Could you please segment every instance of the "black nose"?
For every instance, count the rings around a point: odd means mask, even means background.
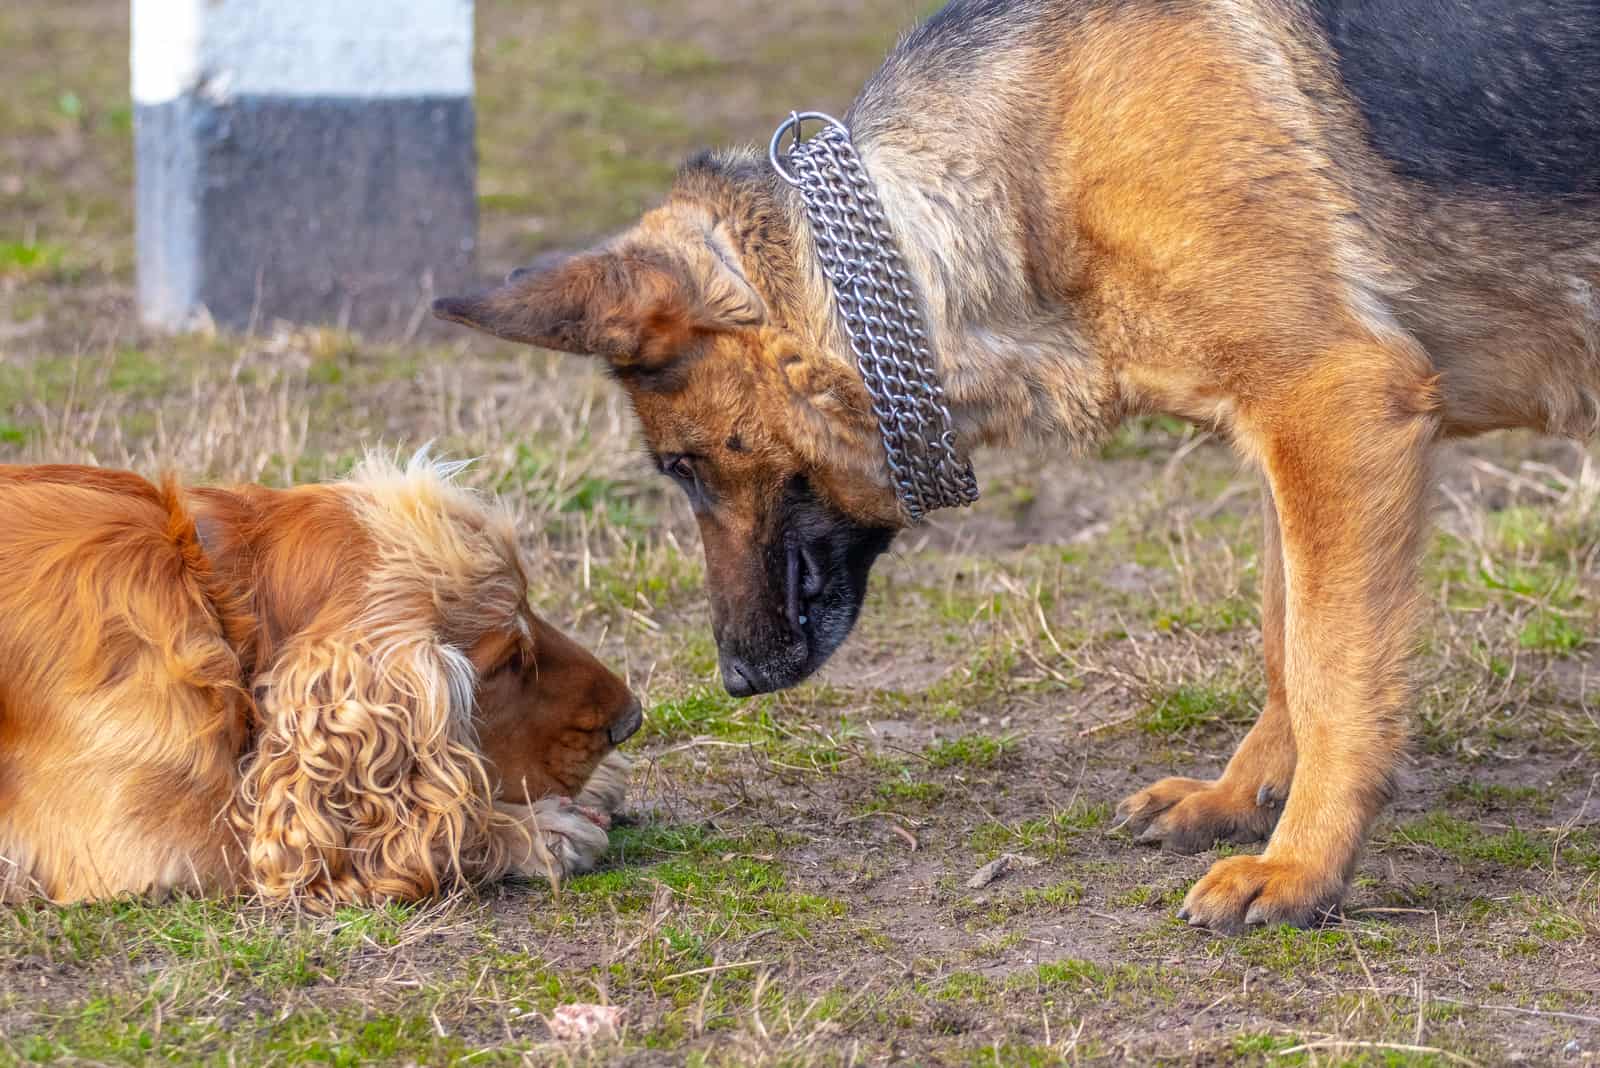
[[[637,699],[633,699],[622,715],[612,722],[608,729],[608,737],[612,745],[620,745],[639,730],[642,723],[642,707]]]
[[[723,655],[720,660],[721,672],[725,688],[730,695],[739,698],[748,697],[766,690],[763,679],[756,670],[736,657],[729,655]]]

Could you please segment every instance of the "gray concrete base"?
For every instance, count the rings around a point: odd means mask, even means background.
[[[266,328],[274,319],[335,324],[382,334],[407,329],[433,295],[472,286],[476,229],[474,118],[471,97],[403,99],[331,99],[246,95],[221,104],[190,97],[135,109],[139,298],[146,322],[173,330],[191,325],[203,308],[217,324],[231,329]]]

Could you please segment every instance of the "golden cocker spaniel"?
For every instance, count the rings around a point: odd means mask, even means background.
[[[530,610],[526,575],[510,519],[490,502],[450,481],[456,467],[417,456],[407,467],[370,457],[345,482],[289,488],[182,488],[170,477],[159,487],[132,473],[74,466],[0,467],[0,898],[35,894],[66,901],[166,891],[242,892],[324,908],[337,903],[419,899],[516,872],[559,877],[591,866],[605,849],[609,813],[620,801],[627,765],[611,750],[639,727],[642,710],[621,679]]]

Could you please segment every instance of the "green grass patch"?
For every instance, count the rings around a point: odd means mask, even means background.
[[[28,241],[0,242],[0,278],[8,277],[30,279],[50,273],[60,266],[66,254],[65,247],[57,244]]]
[[[511,462],[500,476],[495,488],[499,492],[518,490],[532,497],[547,511],[570,514],[580,513],[594,520],[602,519],[614,527],[640,529],[654,525],[655,515],[641,506],[641,498],[649,498],[635,481],[623,481],[593,473],[582,458],[592,452],[580,438],[558,453],[536,442],[524,441],[516,444]]]
[[[1175,735],[1210,726],[1248,723],[1254,713],[1257,702],[1254,696],[1241,690],[1203,684],[1184,684],[1155,694],[1136,718],[1137,725],[1147,733],[1158,735]]]
[[[1280,975],[1292,975],[1303,970],[1327,970],[1333,964],[1338,971],[1338,966],[1353,959],[1351,933],[1340,930],[1301,930],[1287,925],[1251,932],[1237,939],[1236,950],[1241,957],[1253,965],[1266,968]]]
[[[997,988],[994,982],[981,974],[973,972],[955,972],[945,977],[934,995],[938,1000],[983,1003],[993,995]]]
[[[1490,864],[1522,870],[1549,866],[1556,855],[1556,839],[1553,833],[1534,833],[1515,828],[1503,831],[1488,831],[1464,820],[1441,813],[1433,813],[1398,826],[1394,833],[1400,841],[1431,847],[1463,863]],[[1591,831],[1576,831],[1564,837],[1559,855],[1567,863],[1584,870],[1600,870],[1600,843]]]
[[[1015,748],[1016,739],[1009,736],[997,737],[973,733],[947,740],[943,740],[930,745],[925,749],[924,754],[931,767],[941,770],[960,767],[979,769],[990,767],[1000,762],[1004,756]]]
[[[1443,797],[1448,804],[1468,804],[1484,811],[1504,811],[1522,809],[1530,809],[1540,814],[1547,814],[1551,811],[1553,803],[1548,792],[1538,787],[1526,786],[1510,786],[1473,780],[1467,780],[1452,784]]]
[[[168,399],[205,367],[216,351],[214,342],[183,339],[158,355],[131,344],[99,356],[46,356],[21,364],[0,364],[0,411],[30,406],[36,402],[56,410],[74,395],[79,405],[91,404],[108,395],[142,404],[137,410],[123,410],[119,420],[126,435],[148,435],[154,426],[149,420],[151,403]]]
[[[1029,888],[1019,896],[1023,905],[1030,908],[1056,909],[1073,907],[1081,903],[1084,893],[1084,884],[1075,880],[1071,880],[1040,888]]]
[[[1109,802],[1088,805],[1080,801],[1067,810],[1016,824],[989,822],[976,827],[969,836],[969,845],[973,852],[989,860],[1004,852],[1038,853],[1045,857],[1060,857],[1071,855],[1074,840],[1081,835],[1099,832],[1109,823],[1112,810]]]
[[[692,689],[680,696],[656,702],[646,718],[644,736],[670,740],[704,737],[740,742],[776,741],[781,735],[770,716],[774,702],[769,698],[741,701],[729,695],[717,684]]]
[[[1279,1056],[1283,1051],[1301,1044],[1301,1040],[1293,1036],[1267,1033],[1241,1033],[1230,1040],[1229,1049],[1235,1058],[1248,1059],[1268,1058],[1270,1063],[1287,1064],[1291,1065],[1305,1063],[1304,1055],[1296,1055],[1288,1059]]]
[[[1442,580],[1449,584],[1447,604],[1452,611],[1476,611],[1495,605],[1511,608],[1533,604],[1538,606],[1539,614],[1578,613],[1583,599],[1583,592],[1576,573],[1568,559],[1515,559],[1485,560],[1468,545],[1448,535],[1439,535],[1436,551],[1430,558],[1430,579],[1435,582]]]
[[[375,909],[340,909],[329,918],[315,919],[268,911],[227,900],[178,898],[161,904],[132,899],[57,907],[33,902],[5,910],[2,915],[12,955],[86,964],[102,960],[143,962],[176,966],[173,978],[221,981],[276,992],[339,977],[350,957],[369,948],[395,944],[416,910],[396,904]]]
[[[223,1024],[214,1013],[197,1010],[189,1017],[174,1015],[170,1007],[159,1014],[153,1002],[106,994],[95,997],[64,1013],[43,1018],[44,1024],[28,1034],[0,1038],[0,1062],[9,1051],[17,1060],[39,1063],[269,1063],[316,1064],[347,1068],[370,1064],[453,1063],[471,1049],[462,1039],[438,1034],[430,1015],[423,1013],[382,1014],[359,1010],[329,1011],[313,1009],[284,1013],[259,1013]],[[225,1049],[230,1056],[219,1061],[218,1052]]]
[[[1207,634],[1227,633],[1242,627],[1254,627],[1259,619],[1257,609],[1251,601],[1239,596],[1231,596],[1203,602],[1188,604],[1176,609],[1157,608],[1152,617],[1152,626],[1163,633],[1178,630]]]
[[[1489,514],[1489,532],[1494,542],[1508,554],[1524,555],[1531,554],[1558,565],[1565,564],[1589,550],[1600,536],[1592,523],[1583,523],[1581,514],[1523,506],[1516,506]],[[1559,491],[1566,487],[1554,486]]]
[[[1011,976],[1006,985],[1008,991],[1018,992],[1031,991],[1048,997],[1057,992],[1092,997],[1104,1002],[1149,1004],[1152,1000],[1167,1004],[1176,999],[1177,991],[1172,984],[1172,978],[1160,967],[1122,964],[1103,964],[1081,959],[1067,959],[1040,964],[1035,968]]]
[[[1181,905],[1186,891],[1181,887],[1175,887],[1164,890],[1149,884],[1142,884],[1111,896],[1109,903],[1114,906],[1128,908],[1161,908],[1175,909]]]
[[[1074,1061],[1065,1060],[1061,1049],[1047,1046],[1009,1042],[997,1042],[992,1045],[971,1051],[964,1062],[971,1068],[1056,1068]],[[1101,1051],[1098,1042],[1083,1035],[1073,1046],[1074,1052],[1081,1057],[1100,1057]]]
[[[1170,453],[1190,429],[1189,424],[1178,418],[1161,414],[1137,416],[1124,420],[1100,448],[1100,457],[1105,460],[1139,460]]]
[[[878,783],[873,789],[877,798],[888,803],[925,806],[937,804],[946,795],[946,787],[941,783],[911,779],[907,768],[907,778]]]
[[[1525,649],[1559,655],[1570,653],[1582,646],[1586,640],[1586,635],[1582,629],[1565,616],[1538,610],[1531,616],[1518,633],[1518,642]]]
[[[788,938],[805,938],[812,925],[843,917],[845,904],[827,897],[791,890],[781,865],[767,858],[780,843],[770,836],[738,839],[717,835],[702,827],[649,824],[614,828],[608,869],[568,880],[560,896],[565,908],[586,916],[629,915],[645,911],[663,888],[688,907],[694,923],[666,936],[674,959],[696,952],[693,939],[737,937],[760,929],[773,929]],[[559,908],[547,918],[558,925],[562,922]]]

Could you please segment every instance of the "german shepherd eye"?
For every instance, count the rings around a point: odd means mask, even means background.
[[[698,483],[698,474],[692,461],[688,456],[680,455],[667,458],[663,461],[662,469],[664,473],[681,482],[690,485]]]
[[[698,513],[709,506],[709,495],[701,474],[698,457],[687,454],[663,456],[658,462],[661,471],[676,482],[684,490],[692,509]]]

